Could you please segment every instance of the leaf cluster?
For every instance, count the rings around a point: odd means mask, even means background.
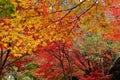
[[[0,0],[0,17],[1,17],[11,16],[11,14],[15,13],[16,10],[13,4],[10,4],[12,3],[8,0]]]

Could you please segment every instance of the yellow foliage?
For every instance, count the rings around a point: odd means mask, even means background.
[[[66,0],[70,3],[68,4],[61,5],[62,1],[63,0],[57,1],[59,0],[49,0],[51,1],[42,0],[39,2],[38,2],[35,0],[10,0],[12,3],[16,8],[16,13],[11,16],[14,18],[6,18],[4,22],[0,22],[0,38],[2,38],[0,44],[3,44],[4,47],[12,47],[12,52],[15,56],[19,56],[19,57],[25,54],[32,54],[36,49],[38,45],[45,46],[46,46],[48,41],[52,42],[53,41],[58,41],[63,39],[67,41],[73,39],[75,35],[73,34],[75,33],[73,29],[74,29],[75,22],[70,22],[77,18],[78,15],[82,13],[88,8],[93,4],[94,0],[86,0],[85,3],[74,9],[66,16],[65,16],[68,11],[61,11],[59,10],[64,10],[70,8],[70,10],[74,6],[80,3],[80,2],[76,0],[76,2],[72,1],[71,3],[69,0]],[[79,20],[75,20],[78,22],[76,24],[79,26],[83,25],[84,29],[86,29],[87,32],[100,32],[100,31],[101,29],[100,28],[102,26],[98,26],[100,24],[101,24],[104,22],[105,27],[107,25],[104,19],[100,19],[104,11],[103,10],[104,7],[100,6],[102,5],[101,0],[98,4],[99,9],[97,9],[97,14],[96,11],[96,4],[90,11],[89,9],[88,14],[85,14],[84,18],[81,18],[79,22]],[[12,44],[12,46],[7,45],[10,41]],[[96,24],[98,28],[94,28],[92,27],[96,27]],[[59,19],[63,17],[65,18],[63,19]],[[98,18],[98,20],[94,20],[97,18]],[[95,29],[98,29],[100,29],[99,31]],[[95,23],[98,22],[99,20],[99,23]]]

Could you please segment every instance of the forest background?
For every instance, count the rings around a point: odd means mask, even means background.
[[[120,0],[0,0],[0,80],[120,80],[119,75],[120,71],[119,66],[120,60],[119,55],[120,57],[120,42],[119,44],[120,38]]]

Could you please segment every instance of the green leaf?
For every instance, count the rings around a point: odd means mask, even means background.
[[[0,17],[12,16],[10,15],[14,13],[15,13],[16,9],[15,10],[14,4],[13,6],[9,0],[0,0]]]
[[[26,68],[28,70],[34,70],[38,68],[39,66],[33,63],[29,64]]]

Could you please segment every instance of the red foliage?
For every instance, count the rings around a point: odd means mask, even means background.
[[[103,75],[102,72],[98,71],[94,71],[89,74],[91,75],[85,76],[86,77],[81,79],[83,80],[109,80],[111,76],[112,75]]]
[[[89,55],[81,54],[80,54],[78,50],[74,50],[70,48],[70,46],[72,47],[71,43],[69,44],[64,44],[60,42],[60,46],[59,44],[58,46],[59,42],[55,42],[53,43],[49,43],[49,46],[46,47],[42,49],[40,49],[40,51],[35,54],[36,56],[35,62],[38,63],[39,67],[36,71],[37,72],[35,72],[38,77],[43,78],[50,80],[58,80],[58,78],[63,78],[64,74],[63,76],[64,71],[62,70],[64,69],[67,76],[68,76],[70,72],[69,63],[67,61],[67,57],[64,56],[68,55],[64,53],[63,48],[64,47],[66,52],[68,53],[70,58],[69,59],[73,60],[71,61],[72,67],[72,76],[74,76],[82,80],[110,80],[108,79],[112,76],[111,75],[107,75],[107,70],[108,72],[109,65],[105,65],[108,63],[108,64],[112,63],[110,62],[112,58],[111,57],[110,53],[108,52],[105,53],[103,57],[104,63],[103,62],[101,67],[101,62],[99,61],[95,61],[92,59],[86,59],[86,55],[87,56]],[[61,61],[63,62],[63,68],[61,66],[60,60]],[[88,62],[89,60],[89,64]],[[104,74],[103,72],[104,70]],[[41,60],[38,60],[39,59]]]
[[[85,73],[81,76],[77,76],[82,80],[109,80],[111,77],[111,75],[107,75],[108,70],[110,66],[112,60],[111,53],[110,51],[103,52],[105,53],[103,55],[105,56],[102,56],[103,60],[103,63],[100,62],[102,61],[97,60],[99,61],[94,61],[96,60],[89,58],[90,59],[86,59],[86,55],[84,54],[80,54],[79,51],[75,50],[74,51],[75,56],[73,56],[75,64],[74,62],[74,66],[78,67],[76,68],[82,71],[79,73]]]
[[[23,71],[27,68],[25,68],[27,64],[30,64],[28,63],[32,62],[33,58],[30,56],[26,56],[18,60],[15,59],[19,59],[14,57],[14,60],[12,61],[17,60],[10,65],[14,66],[18,67],[20,71]]]
[[[114,18],[114,20],[112,20],[111,25],[114,27],[112,27],[114,32],[112,33],[107,33],[103,34],[103,36],[109,39],[116,41],[120,40],[120,7],[118,3],[116,4],[113,5],[115,6],[111,6],[110,11],[111,11]],[[118,0],[116,0],[116,1],[117,1]]]
[[[114,34],[108,33],[103,34],[104,37],[115,41],[116,41],[120,40],[120,33],[112,33]]]
[[[40,51],[39,51],[34,55],[36,55],[36,59],[35,62],[38,63],[39,67],[40,65],[39,69],[36,70],[36,75],[39,77],[44,78],[50,80],[56,80],[56,77],[60,77],[60,75],[62,79],[63,75],[63,69],[64,67],[65,72],[69,71],[68,70],[68,65],[65,55],[65,53],[63,53],[63,48],[67,49],[68,48],[71,46],[71,42],[69,42],[66,44],[67,43],[62,43],[60,40],[59,42],[55,42],[49,43],[47,44],[49,45],[43,48],[39,47],[41,48],[38,47]],[[63,65],[63,68],[61,66],[62,63]],[[40,59],[40,60],[37,59],[41,58]]]
[[[110,9],[113,15],[113,16],[118,17],[120,16],[120,7],[118,6],[112,6]]]

